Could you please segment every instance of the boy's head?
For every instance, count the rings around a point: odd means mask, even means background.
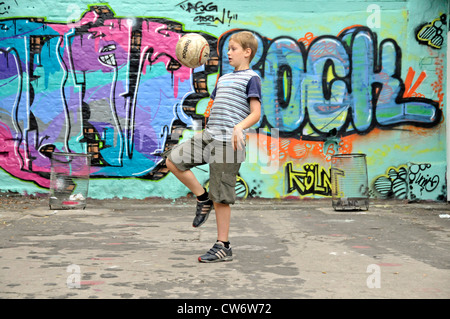
[[[235,33],[231,35],[230,40],[231,42],[231,40],[238,43],[245,50],[250,48],[251,52],[249,59],[249,63],[253,59],[256,54],[258,48],[258,44],[257,40],[253,34],[253,33],[247,31],[243,31],[241,32]]]

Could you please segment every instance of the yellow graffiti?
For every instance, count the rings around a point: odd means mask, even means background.
[[[386,174],[381,175],[376,178],[373,183],[373,187],[376,193],[380,195],[385,198],[392,198],[403,199],[407,198],[408,185],[407,178],[408,174],[408,170],[407,165],[401,165],[397,167],[390,167],[386,170]]]
[[[288,194],[294,191],[298,191],[302,195],[311,194],[327,196],[331,196],[331,188],[330,169],[326,169],[318,164],[316,163],[306,163],[302,165],[302,170],[298,171],[293,169],[293,162],[288,162],[285,166],[285,172],[286,190]]]
[[[434,48],[441,49],[444,39],[443,34],[445,30],[444,25],[446,22],[446,15],[444,14],[438,18],[434,19],[431,23],[424,25],[421,29],[417,34],[417,40],[424,42],[428,45]]]

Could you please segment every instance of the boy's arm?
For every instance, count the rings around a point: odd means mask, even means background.
[[[250,97],[250,114],[242,121],[234,127],[232,139],[232,145],[234,150],[240,150],[244,148],[245,142],[243,136],[243,130],[247,129],[254,125],[260,120],[261,112],[261,103],[259,99],[255,97]]]

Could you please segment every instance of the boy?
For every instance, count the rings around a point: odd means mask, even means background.
[[[230,204],[234,204],[236,196],[235,190],[236,178],[241,164],[245,158],[245,131],[260,120],[261,112],[261,81],[259,77],[249,66],[258,49],[258,42],[251,32],[243,31],[232,35],[229,41],[228,56],[230,65],[235,68],[233,72],[220,77],[211,95],[214,101],[206,129],[189,140],[173,148],[166,160],[167,167],[184,185],[188,187],[197,198],[196,215],[193,222],[193,227],[199,227],[206,221],[213,206],[216,214],[217,232],[217,241],[209,251],[197,259],[202,262],[232,261],[232,252],[228,238],[231,212]],[[194,167],[208,162],[210,166],[210,183],[209,194],[200,184],[190,169]]]

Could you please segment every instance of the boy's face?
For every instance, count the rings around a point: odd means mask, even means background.
[[[234,67],[237,71],[238,70],[242,67],[243,68],[248,68],[250,53],[251,53],[251,49],[250,48],[246,49],[243,49],[243,48],[239,43],[232,40],[229,41],[228,51],[227,56],[228,54],[229,64]]]

